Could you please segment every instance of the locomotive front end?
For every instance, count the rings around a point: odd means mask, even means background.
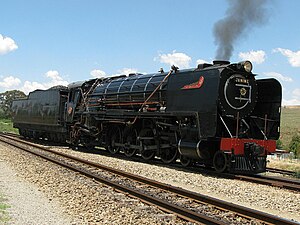
[[[227,67],[222,73],[220,80],[219,101],[219,105],[221,112],[223,116],[232,117],[238,117],[242,118],[250,114],[253,110],[257,101],[257,89],[255,77],[252,73],[252,65],[250,61],[246,61],[236,64],[232,64]]]
[[[281,86],[277,80],[273,79],[268,79],[256,80],[255,75],[251,73],[252,67],[251,62],[247,61],[240,63],[228,65],[221,73],[219,91],[219,102],[218,135],[220,138],[220,150],[214,154],[213,164],[216,170],[221,172],[228,170],[233,172],[250,173],[257,173],[266,171],[266,156],[276,151],[276,141],[279,137],[281,97]]]

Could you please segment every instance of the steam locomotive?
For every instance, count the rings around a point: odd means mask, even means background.
[[[44,138],[52,141],[65,142],[90,148],[97,146],[105,147],[111,154],[122,153],[129,157],[139,155],[146,161],[159,157],[164,163],[172,163],[179,159],[182,166],[190,166],[196,164],[202,164],[208,167],[212,167],[219,172],[229,171],[235,173],[258,173],[266,171],[266,156],[276,150],[276,141],[279,137],[280,127],[281,99],[281,84],[276,79],[264,79],[256,80],[252,70],[252,65],[250,61],[245,61],[238,63],[231,63],[227,61],[214,61],[213,64],[199,64],[197,68],[181,70],[173,65],[169,72],[165,72],[161,69],[158,73],[150,74],[134,74],[94,79],[82,82],[71,83],[68,87],[54,87],[47,90],[36,90],[30,93],[27,99],[15,100],[12,105],[14,127],[18,128],[21,135],[30,138]]]

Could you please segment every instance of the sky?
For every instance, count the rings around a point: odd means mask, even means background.
[[[65,85],[69,83],[99,77],[133,73],[151,73],[156,72],[162,67],[167,72],[173,64],[177,65],[180,69],[196,67],[199,62],[211,62],[216,59],[217,43],[214,34],[214,27],[217,22],[227,17],[229,5],[237,0],[150,0],[112,0],[108,1],[100,0],[0,0],[0,92],[17,89],[27,93],[36,89],[45,89],[57,85]],[[233,43],[233,50],[229,61],[236,62],[249,59],[253,64],[253,73],[257,74],[257,79],[261,79],[273,77],[279,80],[283,88],[283,105],[300,105],[300,0],[255,0],[264,3],[264,20],[259,24],[253,23],[255,16],[247,12],[251,19],[249,24],[242,24],[243,31],[236,33],[241,34]],[[232,24],[229,29],[235,28],[237,24]],[[238,0],[245,4],[245,0]],[[242,7],[247,10],[248,5]]]

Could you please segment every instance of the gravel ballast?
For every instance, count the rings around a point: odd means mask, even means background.
[[[24,177],[39,187],[41,191],[45,192],[50,199],[58,199],[65,214],[69,215],[74,220],[80,221],[80,224],[115,224],[119,223],[130,224],[166,224],[183,223],[183,222],[153,207],[148,206],[134,199],[126,197],[124,194],[116,193],[112,189],[105,186],[99,187],[99,185],[85,178],[47,162],[43,160],[30,160],[28,155],[15,151],[11,151],[4,145],[0,147],[0,157],[5,159],[9,164],[13,166],[20,176]],[[249,183],[242,181],[212,177],[184,170],[169,168],[165,166],[155,165],[119,159],[102,155],[81,152],[59,147],[55,147],[54,149],[79,157],[120,169],[176,186],[177,186],[214,197],[283,217],[300,221],[300,203],[299,205],[300,194],[274,187]],[[92,208],[88,205],[94,205]]]
[[[13,169],[9,164],[2,160],[0,160],[0,192],[5,196],[6,200],[6,204],[10,206],[7,210],[10,216],[9,224],[20,225],[38,225],[43,224],[64,225],[71,224],[70,219],[66,215],[62,213],[61,207],[59,205],[57,201],[51,201],[47,198],[43,192],[39,191],[37,187],[31,183],[17,176],[17,175]]]
[[[56,150],[92,161],[107,165],[119,169],[172,185],[217,198],[247,207],[256,209],[268,213],[289,219],[300,221],[300,193],[291,191],[277,187],[272,187],[265,185],[251,183],[243,181],[214,177],[207,175],[180,169],[169,168],[165,165],[152,165],[145,163],[131,161],[98,154],[86,153],[65,148],[60,148],[54,147],[51,149]]]
[[[15,173],[20,177],[24,178],[30,182],[46,195],[46,201],[58,201],[61,209],[61,212],[71,218],[69,224],[160,224],[190,224],[183,221],[152,206],[149,206],[133,198],[131,198],[122,193],[117,192],[111,188],[93,181],[90,179],[51,163],[31,155],[12,148],[4,144],[0,144],[0,158],[4,160],[9,166],[14,168]],[[56,224],[45,221],[41,223],[34,223],[35,218],[32,219],[30,215],[16,207],[11,207],[10,215],[14,220],[18,220],[14,214],[22,214],[21,216],[25,218],[33,224]],[[23,186],[20,186],[21,191]]]

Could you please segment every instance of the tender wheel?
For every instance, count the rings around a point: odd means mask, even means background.
[[[222,172],[226,171],[228,163],[228,158],[226,154],[222,151],[217,151],[214,156],[213,161],[213,165],[216,171],[221,173]]]
[[[112,128],[109,133],[110,135],[109,139],[109,143],[107,147],[107,149],[111,154],[115,154],[119,152],[121,148],[121,147],[116,145],[116,143],[122,143],[122,136],[121,129],[118,127],[116,126]]]
[[[25,133],[25,131],[24,130],[19,128],[19,134],[24,137],[26,136]]]
[[[137,150],[138,149],[130,148],[130,145],[138,145],[138,139],[137,141],[138,134],[136,129],[132,128],[128,128],[128,130],[125,130],[124,134],[123,143],[125,143],[125,147],[123,148],[124,154],[128,157],[132,157],[136,154]]]
[[[54,142],[54,137],[52,133],[48,133],[47,136],[47,140],[51,142]]]
[[[154,158],[156,153],[156,151],[152,149],[147,149],[147,147],[151,146],[156,145],[154,138],[154,134],[152,130],[153,129],[147,128],[141,130],[140,135],[139,134],[141,141],[140,139],[142,146],[143,144],[143,148],[141,152],[141,155],[144,160],[148,161]]]
[[[161,159],[164,163],[169,164],[175,162],[178,157],[178,151],[176,147],[169,147],[171,148],[167,148],[162,150]]]
[[[53,142],[58,143],[58,138],[59,140],[58,134],[54,133],[52,135]]]
[[[182,166],[186,167],[191,166],[192,162],[192,160],[191,159],[184,156],[180,155],[180,162],[182,165]]]
[[[38,140],[40,137],[40,133],[36,131],[33,131],[33,139]]]

